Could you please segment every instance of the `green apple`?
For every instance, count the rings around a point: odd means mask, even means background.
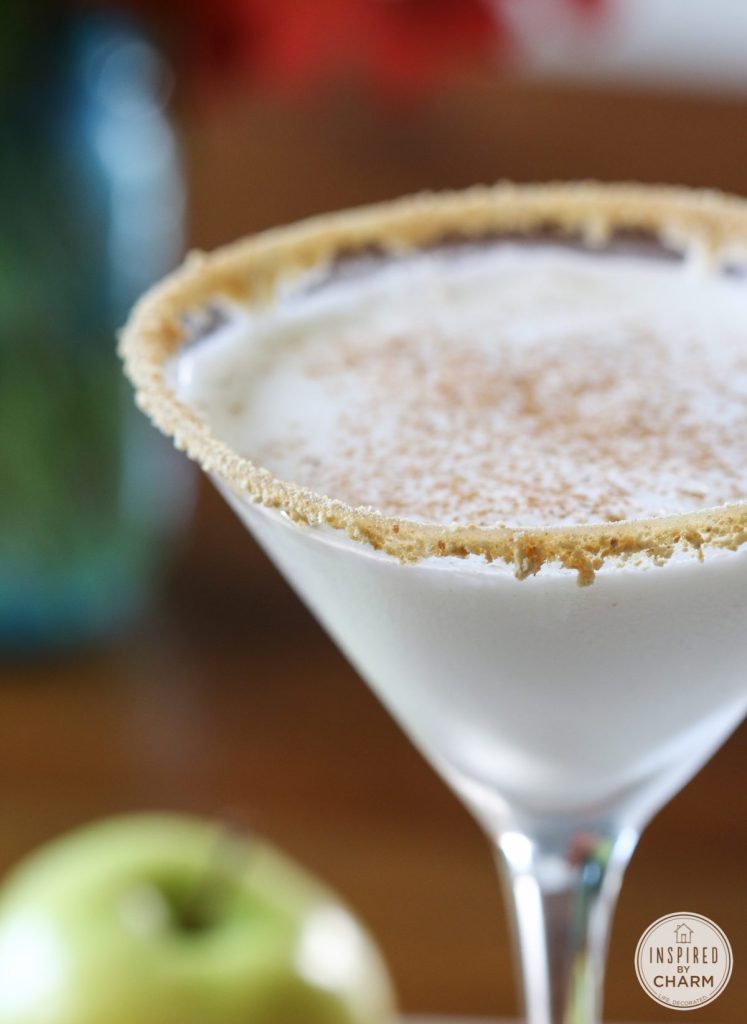
[[[94,824],[49,844],[19,866],[0,889],[0,1024],[381,1024],[394,1022],[392,993],[386,970],[376,948],[352,915],[330,891],[263,841],[231,837],[221,825],[183,816],[142,815],[112,819]]]

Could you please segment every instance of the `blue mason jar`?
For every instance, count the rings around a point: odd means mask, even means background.
[[[0,55],[14,63],[13,74],[0,75],[0,651],[13,654],[84,643],[108,633],[130,620],[148,601],[172,536],[190,505],[191,479],[166,445],[133,408],[115,352],[115,332],[137,295],[175,264],[181,252],[184,197],[176,140],[167,116],[168,71],[155,48],[133,22],[106,14],[53,22]]]

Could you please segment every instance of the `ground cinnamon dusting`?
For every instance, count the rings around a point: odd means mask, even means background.
[[[462,339],[446,350],[443,339],[344,340],[325,357],[313,358],[302,371],[330,403],[341,395],[356,396],[343,406],[335,431],[340,443],[329,452],[302,423],[250,453],[263,465],[302,484],[356,506],[372,506],[385,515],[412,517],[440,523],[467,522],[480,526],[509,525],[522,527],[608,522],[739,502],[747,491],[747,468],[735,471],[735,448],[747,434],[747,403],[738,388],[709,376],[694,354],[692,367],[681,367],[682,378],[673,380],[667,350],[652,333],[631,330],[622,334],[619,347],[606,352],[607,365],[586,358],[583,338],[556,338],[557,351],[528,354],[498,344],[492,355]],[[698,414],[697,397],[707,390],[733,409],[726,421],[707,420]],[[657,481],[663,494],[650,493]],[[655,382],[667,381],[666,394]],[[576,354],[569,367],[568,352]]]

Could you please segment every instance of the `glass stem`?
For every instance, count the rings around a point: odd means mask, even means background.
[[[615,829],[597,826],[572,830],[561,828],[505,830],[498,836],[499,859],[513,913],[514,930],[527,1024],[599,1024],[601,1018],[603,974],[610,924],[624,870],[639,836],[633,828]]]

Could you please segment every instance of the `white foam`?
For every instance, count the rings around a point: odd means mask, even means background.
[[[227,324],[180,356],[175,377],[180,395],[207,416],[215,434],[280,477],[354,504],[426,520],[534,526],[648,517],[726,504],[747,498],[747,284],[735,277],[720,276],[676,262],[508,244],[458,255],[421,255],[285,295],[272,307],[251,313],[235,311]]]

